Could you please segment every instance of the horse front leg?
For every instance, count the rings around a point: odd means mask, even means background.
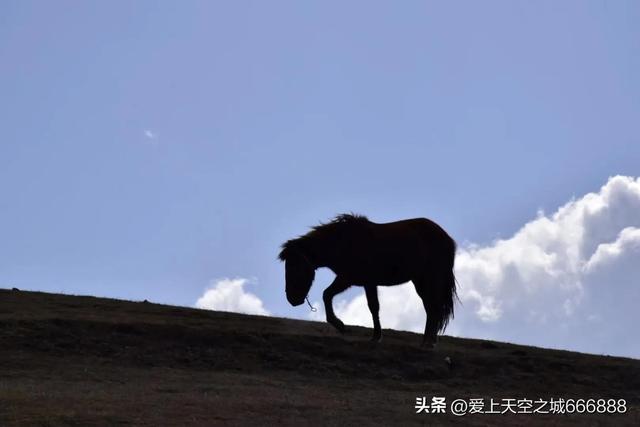
[[[373,342],[377,342],[381,341],[381,327],[379,317],[379,303],[377,290],[377,286],[365,286],[365,290],[368,306],[372,315],[374,327],[373,336],[371,340]]]
[[[332,299],[338,294],[350,287],[350,285],[343,279],[339,276],[337,276],[329,287],[326,288],[323,293],[323,300],[325,307],[326,319],[328,323],[332,325],[341,333],[345,333],[346,329],[344,323],[339,319],[338,319],[333,310]]]

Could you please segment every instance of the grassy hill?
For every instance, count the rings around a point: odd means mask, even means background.
[[[599,356],[486,341],[443,337],[433,352],[418,348],[421,336],[412,333],[384,330],[384,341],[375,347],[367,342],[371,330],[353,326],[349,335],[342,337],[325,323],[207,311],[140,302],[31,292],[0,290],[0,426],[181,425],[450,425],[640,425],[640,360]],[[491,414],[451,415],[448,405],[455,399],[482,398],[488,411],[489,399],[505,404],[501,399],[626,399],[626,414]],[[446,397],[447,413],[416,413],[416,397],[426,397],[429,403],[432,397]]]

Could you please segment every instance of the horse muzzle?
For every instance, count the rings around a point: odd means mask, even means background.
[[[298,306],[304,303],[304,297],[302,298],[294,298],[287,295],[287,299],[289,303],[293,306]]]

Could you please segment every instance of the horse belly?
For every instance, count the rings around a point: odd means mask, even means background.
[[[402,260],[387,259],[383,260],[373,260],[363,264],[355,271],[350,275],[354,284],[364,286],[368,285],[381,286],[390,286],[408,282],[412,279],[412,269]]]

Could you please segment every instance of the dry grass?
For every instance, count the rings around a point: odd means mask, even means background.
[[[371,330],[352,327],[349,336],[342,337],[324,323],[213,312],[144,303],[40,293],[0,290],[0,426],[19,426],[218,425],[450,425],[640,425],[640,361],[492,342],[444,337],[435,351],[423,351],[417,346],[421,338],[416,334],[385,330],[383,343],[373,348],[367,341]],[[416,414],[414,408],[416,396],[459,398],[625,398],[629,409],[626,414],[604,415],[468,415]],[[451,368],[444,357],[453,360]]]

